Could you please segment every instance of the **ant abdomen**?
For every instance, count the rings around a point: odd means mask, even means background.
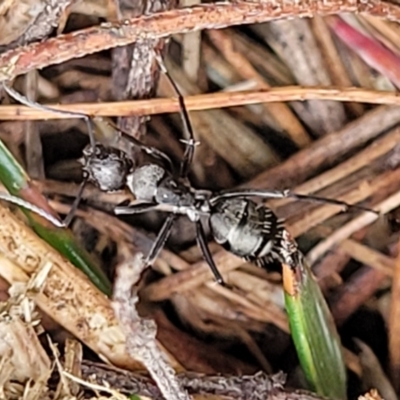
[[[282,237],[283,226],[279,221],[276,215],[267,207],[257,205],[254,201],[244,198],[223,199],[214,206],[209,219],[211,231],[217,243],[221,244],[224,248],[236,255],[248,260],[269,259],[278,259],[280,251],[280,241]]]

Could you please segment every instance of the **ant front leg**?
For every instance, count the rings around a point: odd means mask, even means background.
[[[74,200],[73,204],[72,204],[70,209],[63,221],[63,224],[67,227],[69,226],[77,210],[82,199],[83,192],[86,185],[88,181],[88,177],[84,176],[83,180],[79,188],[78,193]]]
[[[194,133],[187,110],[184,102],[184,98],[177,85],[169,73],[160,54],[156,51],[156,58],[160,68],[167,78],[174,90],[178,98],[179,105],[180,111],[180,116],[182,121],[183,127],[183,131],[186,137],[185,139],[181,140],[185,145],[185,149],[182,161],[180,167],[180,178],[186,178],[188,174],[193,160],[194,152],[196,145],[198,145],[194,138]]]

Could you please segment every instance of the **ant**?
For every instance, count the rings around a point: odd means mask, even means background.
[[[145,145],[126,133],[120,132],[133,146],[148,154],[154,159],[166,161],[169,168],[165,168],[152,161],[138,167],[133,158],[127,152],[95,142],[93,131],[93,123],[86,114],[60,111],[31,102],[4,85],[9,94],[24,104],[77,117],[84,118],[88,126],[90,142],[83,152],[83,180],[78,194],[64,222],[65,226],[70,223],[81,199],[84,187],[87,182],[92,182],[101,190],[107,192],[119,190],[127,187],[137,200],[133,205],[115,207],[115,215],[144,213],[153,209],[169,213],[144,262],[146,266],[151,266],[164,246],[171,232],[173,224],[178,215],[185,215],[195,224],[197,243],[217,282],[224,285],[223,279],[214,261],[209,249],[201,216],[207,217],[211,234],[215,241],[234,254],[258,265],[264,267],[273,260],[283,263],[293,259],[293,255],[299,253],[296,246],[289,245],[289,233],[284,229],[283,221],[279,220],[272,210],[263,204],[258,204],[250,198],[255,197],[267,199],[292,198],[339,205],[346,209],[350,208],[377,213],[372,210],[361,206],[351,205],[338,200],[298,194],[287,190],[279,191],[244,189],[215,192],[193,188],[188,179],[188,175],[197,143],[194,139],[193,131],[182,94],[167,70],[160,56],[157,56],[158,63],[176,93],[180,108],[180,114],[186,138],[183,141],[185,149],[178,173],[173,172],[173,164],[168,156],[160,150]]]

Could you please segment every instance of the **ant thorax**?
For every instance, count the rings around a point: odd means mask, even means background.
[[[130,192],[134,195],[137,200],[145,202],[153,202],[155,196],[157,192],[159,183],[165,174],[165,170],[161,167],[156,164],[150,164],[139,167],[127,176],[126,184]]]
[[[83,150],[83,157],[79,160],[83,165],[82,169],[84,176],[101,190],[107,192],[115,191],[123,189],[126,183],[127,177],[133,167],[133,161],[122,151],[114,148],[106,147],[100,144],[96,144],[94,150],[90,144]]]
[[[127,176],[127,186],[138,201],[160,204],[165,204],[185,209],[194,207],[195,203],[194,197],[189,187],[175,179],[168,171],[156,164],[149,164],[139,167]]]
[[[209,219],[210,228],[215,240],[225,248],[238,256],[248,259],[259,259],[270,256],[274,256],[275,248],[279,242],[282,233],[283,227],[279,222],[277,217],[270,209],[251,200],[243,198],[234,198],[232,199],[222,199],[214,206]]]

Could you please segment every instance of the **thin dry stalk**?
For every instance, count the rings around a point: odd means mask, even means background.
[[[400,141],[400,129],[396,128],[384,136],[376,140],[370,145],[347,160],[336,166],[303,183],[292,189],[295,193],[303,193],[308,194],[315,193],[347,177],[365,167],[371,164],[377,159],[385,154],[390,153]],[[288,203],[292,203],[294,199],[282,199],[278,200],[273,200],[268,203],[275,209]]]
[[[229,64],[233,65],[238,74],[244,79],[254,81],[259,89],[270,89],[270,86],[243,55],[234,48],[234,43],[229,33],[214,30],[207,33],[214,45],[223,55]],[[274,102],[270,104],[264,104],[264,110],[268,113],[275,119],[278,126],[287,135],[301,148],[306,146],[311,142],[311,138],[290,108],[282,103]]]
[[[330,303],[331,312],[337,325],[341,325],[364,304],[371,298],[387,279],[387,274],[376,268],[371,268],[366,265],[350,276],[351,277],[335,292],[334,301]]]
[[[293,236],[297,237],[308,231],[312,228],[334,216],[344,209],[340,207],[331,205],[323,205],[300,215],[287,219],[286,224],[289,228]],[[346,190],[345,194],[338,196],[341,200],[349,204],[355,204],[366,199],[379,191],[395,180],[395,176],[388,173],[385,177],[383,173],[371,182],[364,180],[360,182],[360,186]],[[277,215],[281,215],[281,211],[277,211]]]
[[[259,171],[277,164],[278,158],[275,151],[253,131],[243,123],[235,119],[224,110],[213,110],[206,113],[202,112],[194,113],[190,113],[190,118],[194,127],[201,127],[201,129],[196,129],[196,132],[202,140],[206,141],[208,145],[242,176],[245,177],[253,176]],[[183,95],[190,93],[197,93],[201,90],[186,78],[176,66],[168,63],[167,65],[171,75],[175,82],[181,86]]]
[[[351,239],[347,239],[340,243],[339,248],[344,251],[350,256],[354,259],[364,264],[376,269],[381,272],[388,276],[393,277],[394,265],[395,263],[393,259],[383,254],[378,251],[372,249],[367,246],[363,245],[356,241]]]
[[[272,47],[289,68],[295,78],[297,83],[307,86],[322,85],[330,85],[332,82],[329,76],[319,47],[310,26],[309,20],[297,18],[293,20],[274,21],[268,24],[256,25],[253,28],[256,32],[268,45]],[[293,106],[301,117],[302,121],[315,136],[319,137],[328,133],[342,128],[346,121],[343,104],[328,101],[324,102],[316,101],[309,101],[305,104],[294,103]]]
[[[366,212],[347,223],[341,227],[313,248],[307,255],[307,260],[311,266],[331,248],[345,239],[349,238],[354,233],[371,224],[377,220],[379,216],[372,213],[368,213]],[[382,214],[386,214],[400,205],[400,192],[396,192],[396,193],[374,206],[374,208]]]
[[[317,16],[309,21],[314,33],[315,38],[318,43],[327,69],[332,80],[332,84],[336,86],[348,87],[352,87],[352,82],[334,43],[331,33],[324,19],[319,16]],[[364,113],[364,106],[356,102],[351,102],[347,104],[347,108],[355,115],[359,117]],[[378,19],[374,18],[372,19],[376,20]]]
[[[292,101],[319,100],[330,100],[346,102],[357,102],[386,105],[400,105],[400,98],[397,92],[382,91],[350,87],[314,87],[286,86],[255,90],[232,92],[222,92],[185,96],[185,105],[188,111],[197,111],[263,103],[268,103]],[[54,109],[69,112],[80,112],[92,116],[106,117],[117,116],[150,115],[179,112],[179,104],[176,98],[161,98],[159,99],[135,100],[116,102],[61,104],[47,104]],[[64,119],[71,118],[70,116],[32,108],[20,105],[1,105],[0,110],[0,120],[17,120]]]
[[[279,188],[292,187],[301,182],[324,167],[335,164],[336,160],[341,157],[377,137],[386,130],[391,128],[400,122],[400,116],[398,107],[383,106],[366,113],[361,117],[354,121],[348,124],[342,129],[337,132],[332,133],[316,141],[305,149],[301,150],[287,160],[275,167],[260,174],[245,185],[254,188]]]

